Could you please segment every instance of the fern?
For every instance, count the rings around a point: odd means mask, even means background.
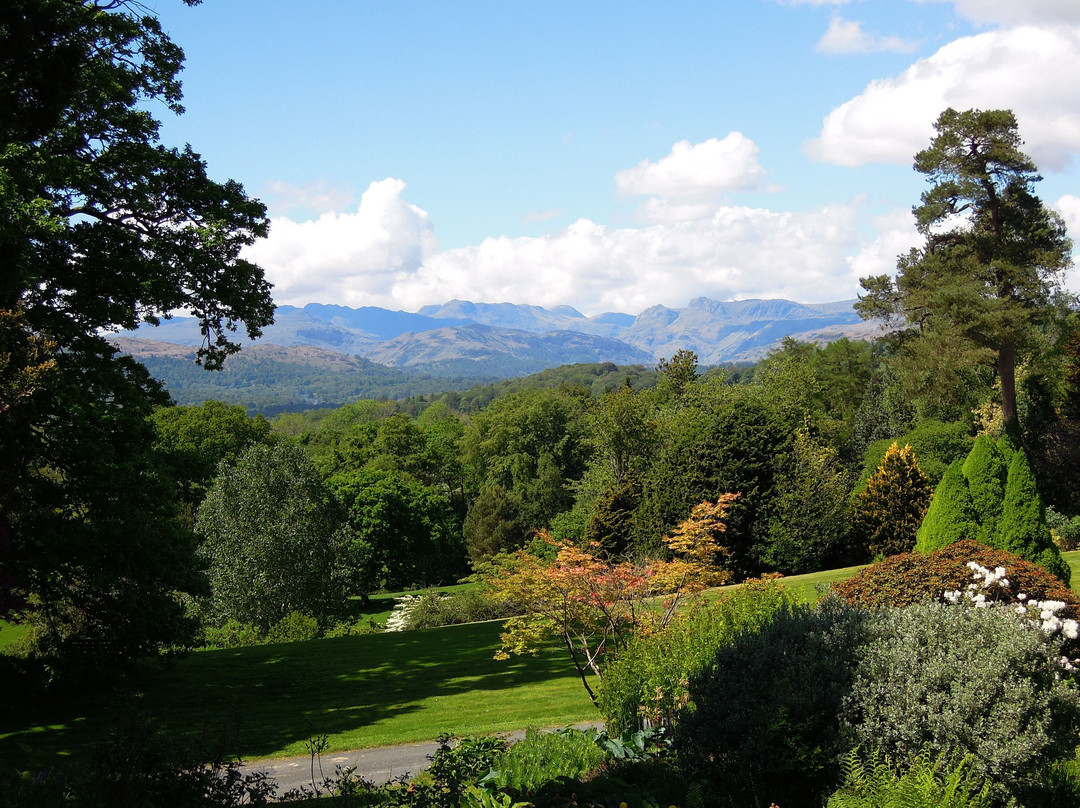
[[[925,749],[909,761],[906,767],[895,765],[891,759],[875,753],[865,760],[854,749],[842,761],[843,781],[841,788],[830,797],[826,808],[990,808],[989,785],[973,772],[971,754],[964,757],[940,755],[933,759]]]

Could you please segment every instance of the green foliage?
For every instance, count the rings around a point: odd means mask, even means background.
[[[652,549],[658,538],[673,529],[700,501],[713,499],[721,492],[739,492],[739,496],[730,509],[724,543],[731,552],[730,567],[737,576],[757,573],[764,567],[761,556],[769,542],[769,509],[775,494],[776,458],[789,450],[797,422],[794,413],[776,408],[763,389],[756,386],[727,387],[702,383],[695,389],[694,398],[664,421],[664,430],[652,461],[643,478],[643,498],[635,519],[635,549]]]
[[[979,532],[979,525],[968,485],[963,473],[963,463],[957,459],[948,469],[937,486],[923,521],[917,532],[915,549],[921,553],[929,553],[965,539],[974,540]]]
[[[477,493],[501,487],[513,501],[521,517],[521,527],[527,533],[546,527],[557,513],[569,509],[573,502],[572,486],[584,473],[589,454],[586,438],[585,415],[592,402],[587,393],[579,389],[521,391],[501,397],[472,419],[461,440],[463,463],[470,490]],[[489,508],[485,517],[490,520],[497,512]]]
[[[469,557],[474,566],[502,552],[508,552],[524,546],[530,534],[526,527],[525,518],[518,503],[502,486],[492,485],[483,488],[470,507],[463,526]]]
[[[915,546],[917,532],[930,503],[932,490],[910,446],[900,447],[893,442],[878,469],[870,478],[865,488],[854,496],[852,511],[852,534],[869,556],[890,555],[907,551]]]
[[[465,573],[465,555],[460,526],[449,502],[443,494],[433,487],[422,485],[404,471],[371,469],[339,473],[329,480],[329,486],[345,509],[356,545],[362,548],[366,562],[365,579],[369,590],[383,588],[391,590],[451,582]]]
[[[968,424],[960,422],[946,422],[930,419],[922,419],[914,428],[895,438],[889,437],[877,440],[866,449],[863,464],[864,471],[856,490],[864,488],[869,477],[879,466],[892,443],[910,446],[919,460],[920,467],[932,485],[936,486],[949,466],[958,458],[965,457],[970,451],[972,444]]]
[[[940,602],[945,591],[964,590],[972,580],[972,571],[965,565],[972,560],[987,568],[1005,567],[1012,591],[1039,600],[1057,600],[1068,604],[1073,615],[1080,606],[1080,600],[1061,580],[1036,563],[970,539],[961,540],[929,553],[916,552],[892,556],[867,567],[845,581],[833,583],[832,588],[839,596],[853,604],[864,608],[901,607],[917,603]]]
[[[506,751],[507,743],[503,739],[491,736],[467,736],[458,740],[453,734],[445,733],[438,737],[439,749],[429,758],[431,762],[428,771],[435,784],[418,790],[414,797],[414,803],[422,808],[440,808],[445,805],[456,805],[468,787],[479,781],[481,777],[488,773]]]
[[[989,787],[973,770],[973,757],[969,755],[963,757],[939,755],[934,759],[924,750],[900,765],[878,754],[870,754],[866,760],[854,749],[843,761],[844,780],[839,790],[828,799],[827,808],[990,808]]]
[[[994,544],[997,520],[1001,517],[1004,501],[1009,462],[994,440],[986,435],[981,435],[976,440],[963,465],[963,475],[967,481],[972,503],[972,513],[976,516],[979,527],[975,538],[987,544]]]
[[[760,631],[742,633],[720,648],[710,665],[690,679],[689,694],[693,707],[681,715],[676,726],[676,749],[681,760],[712,786],[716,804],[766,807],[775,802],[788,808],[820,806],[836,786],[838,760],[851,746],[852,731],[841,723],[840,710],[850,688],[855,659],[865,634],[868,614],[833,599],[815,608],[783,608]]]
[[[256,443],[270,443],[270,423],[263,417],[249,418],[241,407],[229,406],[218,401],[207,401],[199,406],[191,407],[174,406],[160,408],[154,412],[152,419],[156,430],[156,448],[162,455],[164,463],[180,486],[179,494],[186,507],[193,511],[202,500],[221,462],[233,463],[247,446]]]
[[[1024,452],[1005,436],[996,444],[986,436],[980,436],[960,469],[953,465],[939,484],[918,535],[916,549],[925,552],[940,548],[953,541],[971,537],[1037,562],[1068,583],[1070,568],[1061,558],[1046,521],[1044,508]]]
[[[1045,516],[1045,511],[1025,456],[1022,452],[1017,452],[1009,465],[1007,486],[1005,492],[1003,514],[997,526],[996,545],[1023,557],[1032,559],[1049,570],[1067,584],[1070,580],[1071,570],[1054,544]]]
[[[776,482],[775,495],[770,512],[768,544],[762,555],[766,564],[786,574],[797,574],[815,571],[828,567],[828,562],[844,557],[848,536],[847,504],[851,489],[851,479],[841,465],[835,451],[818,443],[805,428],[797,432],[790,452],[778,460],[780,470]]]
[[[605,669],[598,697],[598,706],[611,732],[623,733],[641,729],[646,722],[654,726],[672,726],[677,712],[687,703],[689,680],[706,668],[721,647],[731,642],[740,633],[756,631],[778,611],[790,605],[790,600],[778,583],[750,582],[743,587],[723,594],[714,601],[697,604],[692,611],[670,623],[661,633],[636,635]]]
[[[286,442],[273,447],[254,445],[244,452],[234,466],[222,466],[197,514],[196,531],[203,540],[198,553],[206,560],[211,596],[202,606],[210,625],[220,625],[231,619],[255,624],[264,632],[296,610],[326,621],[341,613],[357,579],[357,567],[341,511],[302,451]]]
[[[259,645],[265,643],[265,635],[258,627],[250,623],[244,623],[231,618],[219,627],[207,626],[203,629],[207,647],[226,649]]]
[[[314,639],[320,636],[319,623],[317,619],[298,611],[292,611],[270,628],[266,635],[266,643],[277,643],[300,642]]]
[[[620,556],[629,549],[632,541],[634,525],[634,514],[640,503],[642,491],[640,479],[635,475],[630,474],[606,492],[596,503],[585,527],[581,542],[586,546],[598,546],[602,554],[608,557]]]
[[[1052,508],[1048,506],[1046,510],[1047,524],[1051,529],[1058,547],[1063,551],[1075,550],[1080,544],[1080,516],[1075,516],[1071,519],[1059,513]]]
[[[1072,756],[1080,723],[1080,695],[1073,684],[1061,678],[1060,644],[1017,618],[1009,609],[982,609],[919,603],[908,607],[878,612],[871,624],[871,638],[859,658],[852,689],[843,711],[846,723],[865,747],[903,761],[926,749],[933,755],[972,754],[972,772],[989,783],[994,804],[999,805],[1012,798],[1029,805],[1028,797],[1037,792],[1040,775],[1055,762]]]
[[[482,588],[474,587],[444,594],[432,589],[421,593],[408,609],[402,628],[406,630],[430,628],[511,617],[517,612],[512,603],[496,603],[486,597]]]
[[[561,777],[582,778],[595,770],[609,759],[609,754],[596,743],[596,730],[583,731],[570,729],[553,732],[541,732],[530,728],[523,740],[517,742],[495,763],[491,783],[499,788],[511,788],[523,794],[536,791],[546,784]]]

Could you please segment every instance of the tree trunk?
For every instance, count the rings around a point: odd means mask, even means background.
[[[1001,387],[1003,418],[1006,431],[1018,427],[1018,420],[1016,404],[1015,367],[1015,345],[1004,345],[999,348],[998,369]]]

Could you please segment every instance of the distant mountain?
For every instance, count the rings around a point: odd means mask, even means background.
[[[412,313],[369,307],[355,309],[333,304],[309,304],[301,308],[283,305],[277,309],[275,323],[264,331],[258,345],[307,346],[372,360],[387,366],[416,368],[432,374],[514,376],[565,364],[585,362],[653,363],[682,349],[694,350],[703,365],[756,360],[778,345],[785,336],[825,343],[842,337],[871,338],[879,331],[875,323],[864,323],[852,309],[853,300],[819,304],[802,304],[787,300],[717,301],[698,297],[682,309],[654,306],[636,316],[612,311],[588,318],[569,305],[550,308],[504,303],[493,304],[456,300]],[[193,346],[202,342],[197,320],[177,317],[154,329],[144,328],[119,335]]]
[[[450,371],[458,373],[470,366],[476,374],[505,376],[527,374],[566,364],[609,362],[620,364],[652,363],[652,356],[621,341],[574,331],[561,330],[539,334],[520,329],[498,328],[487,325],[470,325],[402,335],[382,344],[367,355],[370,360],[392,367],[413,367],[434,374]]]

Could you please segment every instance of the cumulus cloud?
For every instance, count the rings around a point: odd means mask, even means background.
[[[861,248],[859,252],[848,259],[852,278],[857,282],[859,278],[881,275],[895,275],[898,257],[909,252],[912,248],[920,245],[922,240],[915,226],[915,220],[910,208],[897,208],[889,213],[873,218],[871,222],[872,229],[878,234],[872,241]]]
[[[852,297],[857,288],[848,259],[863,248],[859,238],[859,205],[854,202],[798,212],[780,212],[740,206],[720,206],[704,218],[616,229],[583,219],[553,234],[534,238],[489,238],[477,245],[435,252],[429,216],[400,198],[405,183],[389,180],[372,184],[355,213],[330,215],[304,223],[275,220],[273,236],[250,251],[250,257],[264,266],[275,285],[275,301],[300,305],[315,300],[416,310],[423,305],[455,298],[555,305],[569,303],[590,314],[613,309],[635,313],[653,304],[682,305],[698,295],[716,298],[787,297],[811,302]]]
[[[686,140],[675,143],[668,155],[655,162],[644,160],[635,167],[618,171],[615,178],[618,191],[627,196],[657,196],[669,201],[693,203],[706,201],[726,192],[754,190],[760,186],[765,173],[758,161],[758,147],[754,142],[739,132],[731,132],[723,139],[712,138],[696,145]]]
[[[1035,28],[1023,27],[955,39],[928,58],[921,59],[897,77],[872,82],[861,94],[832,110],[825,119],[820,136],[806,145],[807,153],[816,160],[855,167],[870,162],[910,163],[915,152],[925,147],[933,132],[933,122],[945,107],[990,109],[1007,108],[1015,110],[1028,151],[1041,168],[1062,170],[1080,147],[1080,83],[1064,78],[1080,74],[1080,27]]]
[[[1066,194],[1057,200],[1058,201],[1052,205],[1061,215],[1064,220],[1070,235],[1075,242],[1080,242],[1080,196],[1070,194]]]
[[[860,22],[845,20],[838,15],[832,17],[829,27],[816,46],[817,51],[829,54],[858,54],[884,51],[907,53],[915,49],[915,43],[893,36],[880,36],[867,33],[863,30]]]
[[[387,300],[402,277],[418,270],[437,247],[429,216],[424,210],[401,200],[406,184],[398,179],[389,178],[371,183],[354,213],[325,213],[316,220],[297,222],[285,217],[272,217],[270,236],[247,249],[245,256],[262,266],[275,287],[274,298],[278,304],[304,303],[314,301],[361,305],[372,296]]]
[[[973,22],[981,24],[1002,24],[1006,25],[1035,24],[1080,23],[1080,5],[1074,0],[915,0],[919,2],[951,2],[959,15]]]

